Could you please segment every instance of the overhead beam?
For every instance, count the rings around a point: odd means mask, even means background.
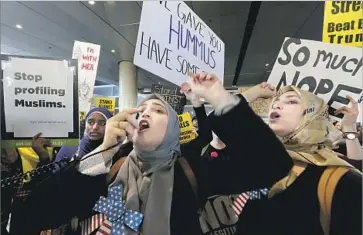
[[[233,81],[232,85],[234,86],[237,84],[238,80],[245,57],[248,47],[257,18],[260,8],[262,2],[260,1],[252,1],[250,7],[247,22],[245,26],[245,28],[241,46],[239,55],[237,63]]]

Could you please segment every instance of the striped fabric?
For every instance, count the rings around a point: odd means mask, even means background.
[[[96,235],[110,235],[111,233],[112,223],[110,221],[106,220],[105,220],[100,228],[97,232]]]
[[[236,199],[233,201],[232,208],[237,216],[239,216],[241,213],[247,202],[249,198],[248,194],[247,193],[243,193],[239,195],[238,195]]]
[[[86,219],[81,222],[80,221],[81,231],[82,229],[81,235],[88,235],[94,231],[99,228],[106,219],[106,217],[102,214],[96,214],[91,217]]]

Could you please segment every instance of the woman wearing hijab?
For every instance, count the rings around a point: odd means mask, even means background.
[[[85,133],[81,139],[81,142],[79,147],[78,156],[82,157],[92,151],[96,148],[102,143],[104,135],[105,129],[106,121],[113,116],[111,112],[104,108],[100,107],[92,108],[86,115],[85,120]],[[77,152],[78,148],[76,147],[62,147],[57,155],[56,160],[57,161],[65,157],[71,157]]]
[[[204,199],[211,195],[222,194],[226,195],[270,186],[288,174],[292,166],[291,158],[275,135],[251,109],[245,100],[232,96],[219,83],[205,84],[201,81],[207,76],[203,73],[192,85],[193,92],[204,98],[216,108],[211,120],[223,142],[237,152],[241,146],[247,146],[246,151],[222,163],[207,162],[200,169],[198,164],[193,164],[195,159],[202,161],[201,156],[184,156],[191,169],[184,170],[180,154],[178,118],[174,110],[159,95],[153,95],[144,100],[137,109],[124,110],[107,121],[104,140],[100,147],[84,157],[78,165],[38,186],[24,202],[22,209],[16,213],[18,224],[12,224],[10,234],[36,234],[39,230],[52,228],[91,208],[106,214],[107,220],[100,230],[129,235],[141,233],[145,235],[169,235],[202,234],[199,221],[199,204],[196,195]],[[133,142],[134,148],[118,170],[115,178],[109,185],[106,181],[107,174],[112,168],[112,157],[124,148],[118,146],[127,138]],[[197,190],[187,176],[198,170],[208,177],[208,182],[196,174],[197,182]],[[40,215],[36,219],[24,220],[35,211]],[[256,137],[260,139],[262,135],[265,140],[264,148],[260,147]],[[133,116],[138,112],[138,120]],[[50,197],[56,202],[51,204]],[[40,201],[47,202],[45,207]],[[246,136],[240,134],[246,132]]]
[[[284,145],[292,162],[289,172],[280,177],[269,186],[269,200],[247,204],[240,218],[237,230],[238,234],[249,235],[276,234],[285,235],[292,234],[297,235],[310,234],[319,235],[362,234],[362,214],[361,210],[362,204],[362,176],[356,169],[340,158],[331,149],[336,130],[328,119],[327,107],[324,101],[312,93],[301,90],[293,86],[282,87],[272,102],[269,113],[269,126]],[[248,166],[240,165],[240,171],[249,171],[252,175],[248,178],[236,178],[236,184],[242,184],[247,185],[251,180],[256,187],[259,177],[264,177],[265,168],[286,168],[278,163],[266,166],[269,162],[261,159],[253,165],[254,161],[246,158],[255,158],[252,151],[248,154],[248,149],[258,152],[258,148],[265,148],[268,140],[265,135],[253,134],[257,130],[245,128],[245,134],[239,136],[239,140],[233,140],[227,132],[231,130],[234,125],[238,130],[241,122],[248,122],[253,128],[257,128],[247,111],[238,115],[233,116],[241,119],[232,119],[232,113],[237,112],[236,106],[241,105],[241,101],[234,101],[224,111],[229,113],[219,116],[224,110],[215,111],[215,115],[211,119],[213,129],[224,142],[228,143],[228,147],[238,152],[238,142],[245,141],[243,154],[239,154],[239,158],[245,158]],[[318,189],[319,180],[327,168],[336,169],[336,167],[347,169],[338,182],[333,195],[330,215],[326,216],[327,209],[320,204]],[[210,93],[217,93],[221,86],[213,75],[197,76],[197,82],[192,83],[192,90],[212,104],[217,103],[215,96],[209,96]],[[209,174],[208,179],[218,184],[228,179],[221,175]],[[229,126],[215,122],[223,116],[231,116],[227,123],[234,123]],[[250,101],[256,98],[256,94],[244,93],[245,98]],[[280,154],[271,149],[269,158],[276,158]],[[254,179],[252,170],[261,174]],[[226,188],[225,191],[234,192],[234,188]],[[247,140],[254,139],[254,144]],[[219,165],[220,172],[224,166]]]

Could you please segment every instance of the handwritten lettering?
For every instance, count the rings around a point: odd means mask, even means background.
[[[216,62],[214,56],[216,52],[208,47],[203,40],[198,39],[197,35],[195,35],[187,28],[183,27],[183,24],[181,24],[180,20],[177,20],[177,27],[173,28],[173,17],[174,16],[170,15],[170,21],[169,40],[169,44],[171,44],[173,40],[173,35],[176,35],[177,50],[181,49],[179,47],[186,48],[188,52],[191,48],[194,56],[198,58],[211,68],[214,69],[216,65]]]
[[[147,59],[152,60],[154,56],[155,58],[155,62],[159,64],[164,64],[164,66],[170,70],[172,70],[169,64],[171,60],[170,56],[172,51],[169,49],[165,47],[166,48],[160,48],[160,47],[159,43],[158,43],[150,37],[147,39],[147,42],[144,41],[144,32],[142,32],[140,49],[139,54],[142,55],[143,53],[143,48],[146,47],[147,49]]]
[[[188,9],[183,9],[183,7],[182,3],[179,3],[177,7],[177,13],[178,17],[184,24],[188,24],[189,26],[197,32],[200,33],[198,34],[204,38],[203,30],[205,27],[206,26],[202,23],[204,22],[199,21],[193,13],[188,11],[189,12],[186,12],[184,11]]]

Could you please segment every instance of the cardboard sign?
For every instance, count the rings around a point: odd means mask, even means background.
[[[78,59],[78,73],[79,95],[79,110],[87,113],[91,107],[92,99],[97,72],[98,65],[100,52],[100,45],[90,43],[75,41],[73,49],[72,58],[74,59]]]
[[[27,57],[1,55],[1,65],[3,78],[2,89],[2,105],[1,134],[3,143],[8,147],[14,147],[31,146],[31,138],[41,131],[43,137],[51,139],[53,146],[77,146],[79,141],[79,131],[77,71],[77,62],[73,61]]]
[[[325,1],[325,9],[324,18],[323,35],[322,37],[324,42],[354,46],[359,47],[363,46],[362,40],[363,26],[363,5],[362,1]]]
[[[180,115],[178,115],[180,130],[180,144],[183,144],[191,141],[195,139],[196,137],[195,133],[193,132],[194,128],[192,124],[192,119],[190,114],[188,113],[184,113]]]
[[[332,44],[308,40],[304,40],[291,38],[285,38],[284,42],[280,51],[268,80],[268,83],[275,85],[278,90],[281,86],[290,85],[294,85],[304,90],[307,90],[317,95],[325,100],[329,107],[329,114],[334,117],[334,111],[338,108],[348,105],[349,101],[345,97],[350,94],[356,101],[361,97],[362,91],[362,53],[360,48]],[[343,118],[340,114],[337,118]]]
[[[116,98],[104,97],[95,97],[96,101],[96,107],[102,107],[108,110],[112,113],[114,114],[115,112],[116,102]]]
[[[145,1],[143,4],[136,46],[135,47],[134,64],[177,85],[179,85],[189,80],[188,73],[199,73],[204,71],[214,73],[219,79],[223,80],[224,74],[224,60],[225,46],[222,40],[183,2],[177,1]]]
[[[186,98],[184,94],[180,93],[180,88],[176,86],[170,87],[172,86],[162,86],[157,84],[153,84],[152,87],[151,92],[154,93],[160,94],[166,102],[168,102],[172,107],[178,114],[182,114],[184,109],[184,105],[186,104]]]

